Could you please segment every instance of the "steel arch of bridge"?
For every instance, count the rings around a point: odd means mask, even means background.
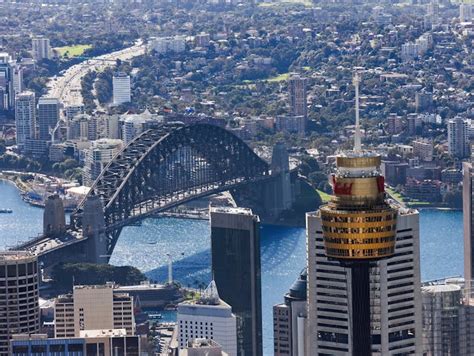
[[[259,157],[239,138],[225,129],[210,124],[194,124],[186,126],[182,124],[168,124],[142,133],[132,141],[107,165],[93,184],[90,191],[77,210],[73,213],[72,222],[79,228],[81,224],[82,208],[86,199],[92,194],[100,196],[102,200],[108,241],[108,255],[112,253],[122,228],[127,225],[131,225],[149,216],[197,198],[228,190],[238,186],[270,178],[269,165]]]

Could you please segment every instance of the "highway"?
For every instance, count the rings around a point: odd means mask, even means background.
[[[66,108],[68,106],[83,105],[83,99],[81,95],[81,79],[85,76],[88,71],[100,71],[107,67],[112,65],[118,59],[125,61],[144,54],[145,52],[145,46],[141,40],[139,40],[133,46],[114,52],[89,59],[82,62],[69,68],[60,76],[50,78],[48,85],[48,97],[58,98]]]

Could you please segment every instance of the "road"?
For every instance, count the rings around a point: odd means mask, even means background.
[[[144,54],[145,52],[145,46],[141,40],[138,40],[134,46],[118,51],[92,58],[71,67],[65,71],[63,75],[51,79],[48,85],[48,97],[59,98],[64,107],[70,106],[81,105],[83,104],[83,99],[81,95],[81,81],[82,79],[88,71],[100,71],[107,67],[113,65],[117,59],[125,61]]]

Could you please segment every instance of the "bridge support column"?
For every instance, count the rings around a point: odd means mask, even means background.
[[[278,219],[282,212],[286,210],[292,209],[293,199],[292,184],[291,184],[289,164],[289,156],[285,146],[282,142],[278,142],[273,148],[271,166],[270,164],[271,173],[274,178],[270,183],[265,185],[265,192],[264,203],[265,209],[274,220]]]
[[[271,223],[279,221],[283,212],[292,209],[295,199],[295,195],[294,188],[296,184],[289,169],[289,157],[284,143],[279,143],[274,146],[271,167],[271,179],[255,184],[247,185],[241,188],[235,190],[231,193],[239,206],[248,207],[262,218],[262,222]]]
[[[46,201],[45,208],[43,215],[43,234],[46,236],[52,236],[59,235],[65,232],[66,230],[65,212],[61,198],[57,195],[53,195],[48,197]]]
[[[107,238],[105,232],[105,222],[102,203],[99,197],[95,195],[89,196],[84,205],[82,223],[83,233],[83,237],[87,238],[86,245],[86,256],[87,262],[96,263],[107,263],[109,259],[107,248]]]

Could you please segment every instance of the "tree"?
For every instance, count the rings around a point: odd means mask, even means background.
[[[462,209],[463,201],[462,192],[459,190],[455,190],[457,191],[448,192],[444,195],[443,200],[444,203],[449,207],[455,209]]]
[[[317,161],[314,157],[307,155],[301,157],[301,163],[299,167],[299,170],[302,175],[309,178],[310,173],[314,172],[319,171],[319,165]]]
[[[61,290],[71,290],[74,282],[74,284],[88,285],[103,284],[109,281],[111,281],[121,285],[135,285],[146,279],[145,277],[137,268],[129,266],[115,266],[103,264],[81,263],[60,263],[53,268],[52,273],[52,278],[56,287]]]

